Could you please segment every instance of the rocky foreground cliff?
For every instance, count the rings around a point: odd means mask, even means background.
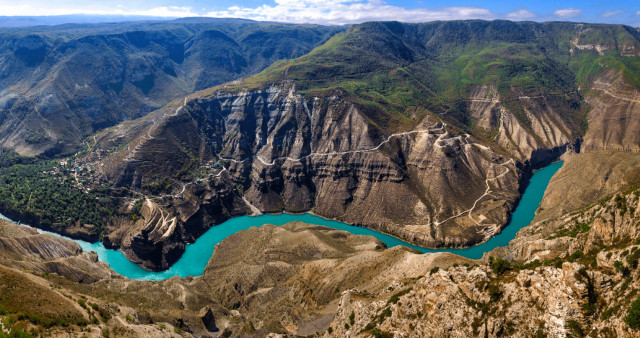
[[[481,260],[473,261],[451,254],[420,254],[401,247],[387,249],[376,238],[295,222],[281,227],[267,225],[239,232],[219,243],[202,277],[174,278],[159,282],[135,281],[118,276],[103,263],[97,262],[95,254],[84,253],[73,243],[3,221],[0,233],[0,276],[3,280],[1,297],[3,330],[30,330],[76,336],[87,335],[125,335],[266,336],[272,334],[307,336],[460,336],[608,336],[629,337],[637,335],[640,280],[638,265],[640,254],[638,223],[640,219],[640,192],[634,188],[605,197],[598,203],[560,217],[536,221],[523,229],[508,247],[494,250]],[[55,313],[50,312],[52,300],[62,304]],[[550,188],[564,186],[556,179]]]

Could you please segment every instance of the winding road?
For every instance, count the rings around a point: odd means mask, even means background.
[[[468,142],[469,134],[462,134],[454,137],[446,138],[449,134],[445,129],[447,124],[443,122],[436,122],[433,127],[424,129],[391,134],[384,140],[376,146],[370,148],[347,151],[319,153],[320,152],[313,152],[297,158],[287,157],[289,156],[275,158],[269,162],[265,161],[261,156],[255,154],[255,158],[264,165],[269,166],[273,166],[279,161],[285,161],[300,162],[307,158],[325,156],[337,156],[360,153],[370,152],[378,150],[394,138],[404,137],[410,135],[422,133],[434,134],[439,131],[443,131],[434,142],[434,146],[438,148],[442,148],[448,145],[449,141],[457,139],[464,141],[465,144],[473,144],[485,150],[491,150],[486,146]],[[477,225],[482,225],[472,217],[472,212],[480,201],[491,193],[491,189],[490,182],[497,180],[512,171],[506,165],[515,163],[513,159],[497,165],[505,167],[505,171],[495,177],[485,179],[486,189],[484,193],[478,198],[474,202],[471,208],[450,217],[442,221],[435,221],[430,224],[439,226],[446,222],[467,214],[470,219]],[[181,191],[174,195],[163,195],[158,197],[168,197],[179,198],[185,191],[187,186],[195,182],[184,183],[180,182],[182,186]],[[185,97],[181,106],[175,109],[173,115],[165,114],[165,116],[177,116],[186,105],[190,97]],[[244,201],[252,211],[254,215],[261,214],[260,210],[249,202],[243,195],[242,197]],[[157,122],[153,118],[151,126],[144,137],[151,140],[151,131]],[[237,163],[243,163],[249,159],[239,160],[231,158],[218,158],[221,160]],[[228,169],[223,166],[222,170],[211,177],[216,178],[220,178]],[[520,99],[531,99],[534,97],[523,97]],[[502,121],[503,116],[501,116],[501,125]],[[494,99],[490,102],[496,102]]]
[[[275,162],[281,160],[289,161],[298,162],[306,158],[318,156],[337,156],[356,153],[361,153],[374,151],[379,149],[385,144],[389,142],[393,138],[405,136],[413,134],[422,133],[431,133],[437,130],[443,130],[447,123],[442,123],[440,128],[431,129],[429,128],[425,129],[392,134],[385,140],[376,146],[372,148],[348,151],[337,152],[319,153],[311,153],[307,155],[297,158],[285,157],[279,157],[274,159],[270,162],[265,161],[259,156],[255,157],[263,164],[269,166],[275,165]],[[447,133],[446,130],[443,135]],[[441,148],[443,146],[438,146]]]

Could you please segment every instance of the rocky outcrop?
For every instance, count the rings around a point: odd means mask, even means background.
[[[74,281],[88,283],[115,276],[114,272],[110,271],[105,263],[99,263],[96,253],[82,253],[81,247],[77,244],[68,240],[48,234],[40,234],[32,228],[15,225],[10,222],[0,219],[0,264],[30,271],[53,272]]]
[[[582,209],[596,203],[602,199],[619,191],[624,191],[640,183],[640,155],[631,152],[615,151],[589,151],[564,157],[564,164],[551,180],[547,188],[539,209],[536,214],[536,221],[543,221],[547,219],[555,219],[573,211]]]
[[[573,276],[580,267],[574,264],[566,264],[559,268],[548,267],[514,273],[508,281],[496,282],[492,272],[482,268],[469,269],[465,267],[453,268],[428,274],[417,281],[397,284],[382,294],[375,294],[355,290],[343,293],[336,318],[331,324],[332,333],[324,336],[368,336],[374,331],[398,335],[411,334],[421,336],[441,336],[464,337],[475,336],[496,337],[504,334],[533,336],[543,333],[551,337],[561,337],[571,333],[567,327],[569,321],[582,321],[581,304],[586,284]],[[598,275],[590,278],[605,278]]]
[[[17,259],[24,260],[50,260],[68,257],[80,253],[81,249],[79,245],[64,239],[47,234],[40,234],[32,228],[15,226],[8,221],[0,219],[0,249],[5,258],[13,256]]]
[[[558,217],[543,218],[537,217],[535,222],[522,229],[508,247],[497,249],[496,255],[505,256],[521,261],[531,261],[535,259],[547,259],[578,251],[585,252],[600,251],[603,247],[618,246],[629,246],[634,238],[639,235],[637,226],[640,214],[640,193],[636,187],[621,193],[617,193],[585,208],[568,213]],[[543,202],[547,200],[552,197],[545,195]]]

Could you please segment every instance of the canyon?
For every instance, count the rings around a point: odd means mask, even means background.
[[[640,309],[638,259],[640,112],[640,32],[634,27],[597,24],[513,22],[497,20],[420,23],[374,22],[342,27],[312,27],[303,49],[282,53],[252,67],[183,87],[166,84],[168,88],[183,88],[142,109],[140,91],[125,84],[121,93],[137,93],[129,114],[85,129],[60,149],[49,148],[52,142],[23,144],[30,123],[3,125],[15,135],[4,139],[3,170],[51,177],[72,201],[99,213],[76,216],[73,210],[33,204],[31,195],[17,190],[0,194],[1,213],[31,225],[121,250],[130,261],[150,271],[166,270],[206,231],[236,216],[305,212],[382,232],[416,245],[432,248],[463,248],[483,243],[504,230],[534,171],[560,159],[565,162],[549,184],[533,222],[519,231],[514,240],[474,261],[451,253],[420,253],[403,246],[388,248],[375,238],[299,222],[245,229],[218,242],[202,276],[150,281],[125,279],[75,243],[4,221],[0,222],[0,275],[4,281],[1,302],[5,320],[25,312],[45,319],[21,321],[39,332],[129,335],[262,336],[274,335],[325,336],[585,336],[636,336],[635,309]],[[3,184],[18,188],[19,178],[3,174]],[[52,312],[46,298],[61,304],[60,316]],[[35,299],[17,303],[18,294],[31,294]],[[46,217],[48,210],[62,210],[59,218]],[[277,28],[296,31],[295,25]]]

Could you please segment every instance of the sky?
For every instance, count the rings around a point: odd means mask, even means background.
[[[348,24],[369,21],[394,20],[406,22],[422,22],[438,20],[471,19],[481,19],[490,20],[497,19],[543,21],[570,21],[612,23],[619,23],[640,27],[640,0],[615,0],[611,1],[597,0],[530,1],[517,0],[318,0],[144,0],[0,0],[0,15],[9,16],[34,16],[75,14],[108,15],[136,15],[162,17],[192,17],[196,16],[244,18],[253,20],[298,23],[337,24]]]

